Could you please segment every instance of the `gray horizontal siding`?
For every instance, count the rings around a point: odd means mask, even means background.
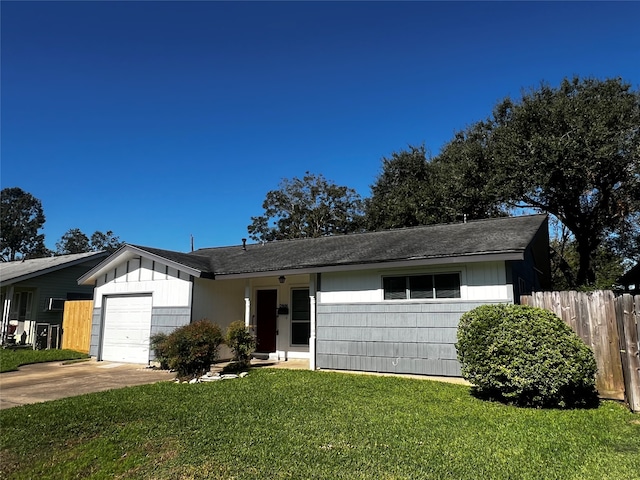
[[[101,328],[101,324],[102,308],[94,308],[92,315],[91,341],[89,354],[93,357],[97,357],[99,352],[99,347]]]
[[[431,303],[322,304],[317,305],[317,364],[320,368],[449,376],[461,376],[455,348],[458,322],[463,313],[488,302],[466,302]]]

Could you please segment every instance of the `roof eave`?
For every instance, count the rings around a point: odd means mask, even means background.
[[[349,271],[357,271],[384,268],[400,268],[416,266],[428,266],[500,261],[515,261],[524,259],[524,251],[519,250],[506,252],[491,252],[434,257],[357,263],[349,263],[330,265],[307,266],[298,268],[285,268],[251,272],[227,273],[229,274],[220,273],[216,274],[216,279],[242,279],[268,277],[283,275],[292,275]]]

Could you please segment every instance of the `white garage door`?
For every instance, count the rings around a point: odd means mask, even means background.
[[[121,297],[110,297],[106,298],[105,312],[104,317],[105,321],[104,328],[102,355],[102,360],[110,361],[147,364],[149,360],[149,342],[151,322],[152,296],[123,296]]]

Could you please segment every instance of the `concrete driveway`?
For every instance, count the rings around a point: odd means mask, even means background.
[[[105,362],[89,361],[65,365],[61,362],[54,362],[21,366],[18,371],[0,373],[0,409],[41,402],[95,392],[125,387],[174,380],[175,373],[147,368],[141,365]]]

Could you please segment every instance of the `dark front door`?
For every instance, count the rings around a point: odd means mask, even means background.
[[[277,290],[257,290],[257,329],[256,333],[257,337],[257,351],[263,353],[275,352],[276,348]]]

